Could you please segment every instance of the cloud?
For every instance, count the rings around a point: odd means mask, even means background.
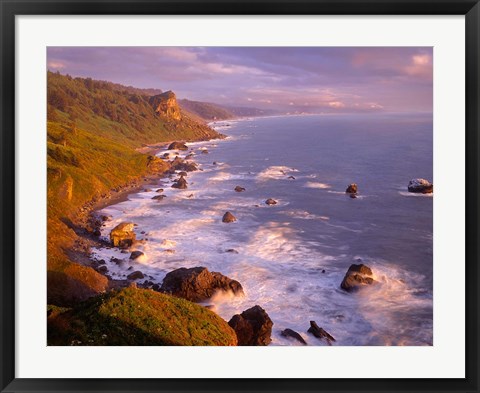
[[[49,47],[47,51],[49,69],[77,76],[106,80],[133,86],[175,91],[179,97],[233,105],[249,102],[254,106],[284,110],[333,111],[383,110],[388,111],[431,111],[433,99],[433,48],[395,47],[156,47]]]
[[[48,69],[53,70],[61,70],[67,67],[66,66],[64,63],[63,63],[59,61],[49,61],[47,64]]]

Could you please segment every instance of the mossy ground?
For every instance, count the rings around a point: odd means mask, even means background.
[[[48,345],[131,345],[140,346],[144,345],[171,346],[183,345],[194,346],[202,346],[217,345],[224,346],[237,344],[237,337],[232,328],[222,319],[206,308],[182,299],[149,290],[134,288],[128,288],[111,292],[91,299],[72,309],[63,309],[53,308],[48,319]]]

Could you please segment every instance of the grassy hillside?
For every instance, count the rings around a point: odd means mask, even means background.
[[[185,99],[179,101],[181,108],[186,110],[189,112],[194,114],[207,121],[231,119],[237,116],[234,113],[216,104],[196,101],[192,101]]]
[[[119,291],[113,291],[89,300],[70,310],[60,309],[51,307],[48,322],[48,345],[55,345],[178,345],[219,345],[226,346],[237,345],[237,339],[236,334],[226,321],[204,307],[182,299],[149,290],[139,289],[130,287]]]
[[[150,102],[152,90],[136,90],[127,86],[123,91],[120,85],[102,81],[96,81],[89,78],[75,78],[57,73],[48,72],[47,79],[48,105],[48,119],[52,121],[70,122],[74,123],[79,127],[97,135],[131,147],[138,147],[144,144],[175,140],[200,140],[218,137],[217,133],[205,125],[193,120],[186,112],[182,114],[181,120],[175,120],[155,112]]]
[[[172,92],[149,96],[148,93],[158,93],[158,91],[136,89],[102,81],[95,81],[89,78],[77,78],[48,72],[47,138],[48,192],[48,238],[47,242],[48,262],[48,302],[61,306],[68,306],[107,290],[109,284],[107,278],[89,267],[72,261],[72,249],[87,245],[83,218],[86,204],[100,199],[108,195],[112,189],[118,189],[150,174],[158,174],[168,169],[169,165],[158,158],[139,153],[134,149],[144,144],[175,140],[199,140],[215,138],[221,136],[205,125],[195,121],[181,111]],[[169,115],[175,113],[175,118]]]

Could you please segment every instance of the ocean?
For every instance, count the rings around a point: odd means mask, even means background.
[[[374,113],[272,117],[217,122],[212,125],[229,138],[223,140],[189,143],[189,152],[170,151],[171,156],[192,153],[201,170],[187,173],[188,190],[170,188],[177,175],[146,187],[151,190],[131,194],[128,200],[105,208],[100,212],[113,218],[102,227],[102,235],[107,239],[111,229],[122,221],[134,221],[138,239],[143,239],[136,248],[146,254],[134,262],[116,248],[96,248],[91,257],[105,260],[111,276],[121,280],[134,270],[141,270],[149,280],[160,284],[167,273],[180,267],[203,266],[239,281],[246,292],[243,298],[221,293],[204,303],[226,320],[257,304],[266,310],[273,322],[272,345],[299,345],[296,341],[281,336],[280,331],[289,328],[299,332],[309,345],[327,345],[307,332],[312,320],[336,338],[334,345],[354,346],[387,345],[433,345],[433,196],[407,193],[407,184],[413,178],[424,178],[433,182],[433,136],[432,115]],[[349,265],[361,263],[371,267],[377,284],[365,287],[355,293],[347,293],[339,287]],[[358,184],[358,198],[352,200],[344,191],[350,183]],[[234,223],[222,223],[222,215],[229,210],[238,220]],[[153,200],[157,188],[164,188],[164,200]],[[279,202],[271,206],[264,204],[269,197]],[[113,257],[125,260],[119,264],[109,261]],[[245,187],[245,192],[234,192],[235,186]]]

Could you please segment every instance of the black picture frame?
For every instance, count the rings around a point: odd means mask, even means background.
[[[225,0],[195,1],[153,0],[96,1],[84,0],[71,1],[61,0],[0,0],[1,28],[1,95],[0,116],[1,120],[0,177],[1,226],[0,235],[1,323],[0,327],[1,345],[0,388],[2,392],[112,392],[116,391],[133,392],[267,392],[355,392],[359,391],[386,392],[478,392],[479,346],[479,328],[478,324],[479,304],[478,236],[479,166],[478,153],[480,149],[478,136],[480,103],[479,77],[480,69],[480,0],[304,0],[300,1],[286,0],[270,1],[266,0],[237,2]],[[15,15],[107,15],[117,15],[256,15],[400,15],[465,15],[466,21],[466,180],[466,319],[466,378],[461,379],[210,379],[15,379],[15,167]]]

